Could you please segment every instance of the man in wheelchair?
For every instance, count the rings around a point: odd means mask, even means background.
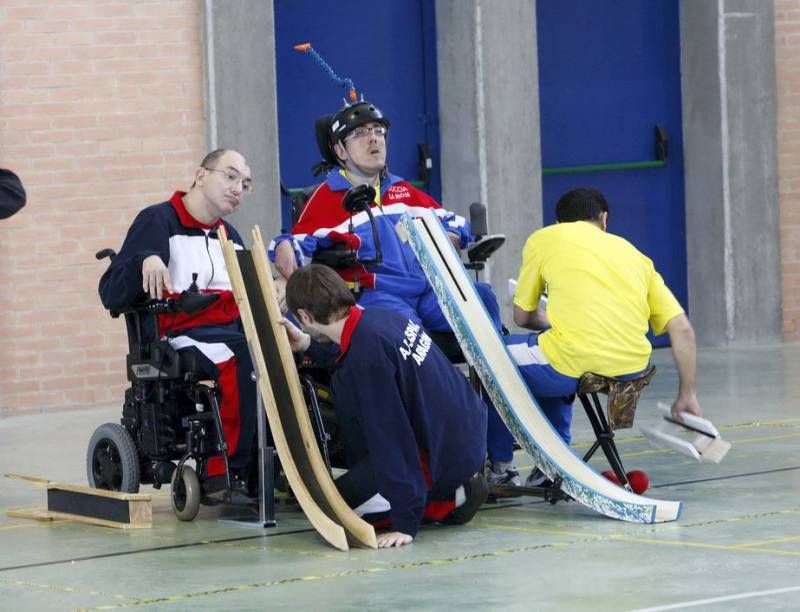
[[[314,190],[290,232],[277,236],[270,245],[269,254],[280,274],[289,279],[296,269],[312,261],[334,267],[355,294],[360,306],[390,309],[421,324],[430,333],[451,332],[434,293],[410,247],[399,238],[395,227],[401,215],[423,208],[433,209],[458,249],[466,247],[473,239],[469,222],[463,217],[442,208],[439,203],[404,179],[389,172],[386,160],[390,122],[378,107],[369,102],[360,101],[345,106],[335,114],[318,117],[315,127],[318,147],[323,158],[318,167],[327,172],[325,181]],[[512,465],[513,454],[505,450],[505,442],[509,435],[499,416],[491,409],[489,418],[488,453],[490,465],[497,469],[490,479],[519,482],[518,474]],[[488,283],[476,283],[476,288],[498,330],[503,328],[496,296]],[[363,187],[355,197],[345,199],[346,194],[353,194],[353,187]]]
[[[337,114],[320,117],[316,123],[318,145],[323,158],[320,166],[328,171],[325,181],[314,190],[291,231],[277,236],[270,245],[270,256],[279,272],[288,280],[298,267],[312,260],[332,265],[355,292],[360,305],[387,308],[421,321],[428,331],[449,331],[449,327],[438,305],[435,295],[409,246],[398,238],[395,226],[401,215],[422,208],[434,209],[457,248],[464,248],[472,239],[469,224],[465,218],[442,208],[435,200],[400,177],[390,173],[386,164],[389,121],[374,104],[363,101],[343,107]],[[496,323],[501,327],[498,304],[490,286],[481,282],[479,291]],[[369,186],[348,210],[343,207],[344,196],[352,186]],[[343,256],[337,259],[333,251],[339,251]]]
[[[239,233],[221,218],[233,212],[253,189],[250,169],[244,157],[236,151],[221,149],[208,153],[195,172],[194,181],[188,192],[176,191],[169,200],[143,209],[133,222],[121,248],[100,280],[99,291],[103,305],[113,313],[126,313],[131,351],[128,377],[134,383],[126,394],[126,413],[123,421],[136,443],[142,464],[142,481],[158,485],[169,480],[170,462],[155,459],[188,459],[190,432],[174,431],[183,424],[201,428],[208,439],[194,446],[205,502],[226,500],[232,488],[245,490],[254,460],[256,425],[256,388],[252,376],[253,366],[216,232],[222,227],[238,248],[243,248]],[[192,414],[203,411],[213,416],[219,415],[203,425]],[[203,391],[202,380],[213,380],[213,390]],[[91,464],[89,468],[90,484],[94,484]],[[155,374],[147,379],[148,364]],[[94,459],[102,464],[102,452]]]

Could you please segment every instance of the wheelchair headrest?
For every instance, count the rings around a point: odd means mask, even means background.
[[[318,148],[323,159],[314,166],[314,176],[318,175],[331,169],[339,165],[339,161],[333,150],[331,140],[331,125],[334,115],[329,114],[318,117],[315,121],[315,135]]]

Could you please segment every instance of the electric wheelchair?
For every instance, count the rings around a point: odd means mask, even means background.
[[[272,508],[272,489],[288,492],[288,485],[278,462],[273,460],[273,444],[268,431],[264,434],[265,460],[263,474],[254,465],[246,482],[240,481],[231,471],[219,412],[220,394],[217,383],[204,374],[193,351],[178,351],[166,341],[156,337],[155,317],[160,314],[200,312],[220,297],[216,294],[201,294],[194,283],[178,297],[145,301],[120,311],[110,311],[113,318],[124,317],[128,341],[126,372],[130,386],[126,391],[120,423],[105,423],[96,429],[89,442],[86,461],[88,484],[96,488],[133,493],[143,484],[159,489],[165,484],[171,485],[171,503],[176,516],[185,522],[196,518],[201,503],[210,505],[240,501],[252,504],[257,496]],[[328,468],[344,466],[344,447],[338,436],[338,429],[330,395],[324,384],[314,382],[312,393],[310,372],[304,372],[301,377],[316,438]],[[211,499],[204,496],[201,480],[207,460],[214,456],[223,456],[226,487],[222,498]],[[96,254],[97,260],[115,257],[113,249],[104,249]]]
[[[230,499],[233,489],[219,410],[220,395],[216,383],[204,376],[193,352],[176,350],[165,340],[156,338],[155,318],[158,314],[199,312],[219,298],[217,294],[200,294],[194,284],[177,298],[149,300],[110,315],[115,318],[124,317],[128,337],[127,376],[130,386],[125,392],[121,423],[106,423],[96,429],[89,442],[87,454],[87,474],[89,485],[96,488],[135,493],[143,483],[158,489],[164,484],[170,484],[173,510],[179,519],[189,521],[197,515],[202,498],[200,478],[209,457],[221,455],[225,462],[226,500]],[[116,256],[112,249],[104,249],[96,254],[97,259]],[[195,467],[186,464],[191,460]]]
[[[329,384],[330,378],[327,368],[306,359],[297,365],[306,401],[321,450],[329,468],[344,468],[348,466],[347,451],[338,433],[338,423]],[[363,212],[367,214],[375,245],[375,255],[370,259],[360,258],[355,251],[343,244],[315,253],[312,262],[340,270],[382,264],[382,249],[371,207],[376,195],[374,188],[366,184],[358,184],[347,190],[341,205],[351,216]],[[491,255],[505,243],[505,235],[487,235],[486,210],[484,204],[474,203],[470,205],[470,222],[476,241],[467,248],[465,268],[474,272],[476,282],[480,280],[480,275]],[[455,366],[464,368],[472,386],[480,395],[485,393],[476,371],[468,366],[455,335],[451,332],[428,331],[431,338]],[[291,193],[285,189],[284,193],[290,195],[292,220],[296,223],[311,196],[320,185],[316,184]],[[358,300],[360,288],[356,284],[353,288],[354,297]]]

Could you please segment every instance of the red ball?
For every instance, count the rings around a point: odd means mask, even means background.
[[[606,470],[602,472],[601,471],[601,475],[613,483],[617,485],[621,484],[618,478],[615,473],[611,470]]]
[[[632,470],[626,474],[632,490],[637,494],[641,494],[648,490],[649,486],[649,479],[646,473],[641,470]]]

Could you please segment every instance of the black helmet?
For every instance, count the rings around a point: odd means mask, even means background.
[[[345,107],[333,115],[324,115],[318,118],[315,123],[315,130],[318,147],[324,160],[314,167],[315,176],[340,164],[334,152],[334,144],[341,141],[356,128],[371,122],[380,123],[388,129],[390,125],[389,121],[375,105],[366,101],[362,101]]]
[[[350,105],[346,106],[333,116],[330,126],[331,132],[331,143],[341,142],[348,134],[356,128],[371,122],[379,123],[388,129],[390,122],[374,104],[364,101]]]

